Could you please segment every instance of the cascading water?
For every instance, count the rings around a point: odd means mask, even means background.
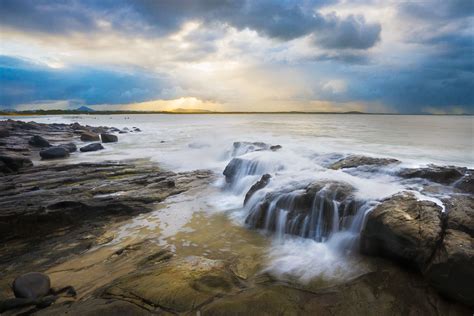
[[[285,186],[286,182],[279,183],[279,178],[289,178],[283,163],[275,158],[275,154],[264,149],[270,147],[260,143],[239,143],[234,144],[233,158],[224,170],[226,181],[226,189],[237,195],[245,194],[259,179],[263,187],[258,187],[255,192],[248,192],[245,198],[245,205],[242,210],[245,217],[245,222],[250,228],[259,229],[269,232],[273,232],[277,240],[282,240],[285,235],[292,235],[313,240],[317,242],[325,243],[332,239],[339,240],[335,245],[339,248],[354,248],[366,214],[374,206],[374,202],[363,201],[355,196],[355,190],[353,186],[345,182],[334,180],[313,180],[300,183],[296,182]],[[259,178],[266,173],[271,173],[265,178]],[[259,144],[253,153],[254,144]],[[269,182],[274,185],[266,186]]]

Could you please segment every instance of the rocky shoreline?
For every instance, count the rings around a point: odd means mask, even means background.
[[[42,124],[9,120],[0,122],[0,271],[0,303],[13,297],[9,286],[18,275],[33,271],[43,272],[51,276],[53,287],[73,286],[77,292],[76,297],[58,297],[51,306],[28,306],[4,311],[1,315],[97,315],[201,314],[206,315],[296,314],[339,315],[356,314],[373,315],[430,314],[451,315],[469,315],[472,304],[473,235],[473,219],[472,170],[458,168],[406,171],[401,177],[427,178],[426,190],[436,190],[432,183],[452,186],[455,193],[445,200],[445,214],[435,203],[420,201],[408,195],[395,196],[380,203],[370,214],[361,237],[362,252],[373,257],[367,257],[368,272],[342,283],[330,284],[317,280],[304,285],[292,280],[278,280],[261,270],[260,262],[263,255],[258,249],[242,250],[242,255],[203,255],[199,253],[178,252],[147,239],[119,242],[112,247],[107,246],[117,238],[110,229],[138,215],[153,212],[171,197],[208,185],[213,177],[211,172],[203,170],[180,173],[165,170],[145,160],[87,163],[63,163],[68,155],[44,164],[36,164],[45,148],[62,148],[68,152],[72,145],[83,148],[90,142],[120,141],[116,134],[128,132],[114,128],[82,126],[78,124]],[[351,189],[344,184],[318,184],[308,187],[301,197],[293,219],[308,211],[307,203],[325,187],[338,192],[337,199],[349,205],[340,222],[349,221],[354,205]],[[392,164],[397,161],[353,158],[333,164],[333,169]],[[208,238],[208,243],[215,242],[219,225],[225,231],[244,228],[229,228],[220,221],[210,233],[205,224],[198,224],[188,239]],[[234,144],[234,157],[253,150],[279,150],[281,146],[272,146],[261,143],[245,144]],[[246,204],[273,179],[271,175],[264,175],[245,197]],[[232,182],[241,161],[229,163],[225,176]],[[330,232],[328,225],[320,237],[325,239]],[[294,224],[291,229],[301,232],[301,226]],[[259,215],[264,216],[265,208],[260,204]],[[330,196],[319,194],[322,202]],[[266,204],[274,198],[269,195]]]

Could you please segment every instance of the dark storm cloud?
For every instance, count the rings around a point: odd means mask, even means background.
[[[255,1],[181,0],[164,0],[160,1],[142,0],[65,1],[23,0],[0,0],[0,23],[13,28],[50,33],[84,32],[98,30],[100,19],[110,22],[114,30],[135,33],[148,36],[161,36],[177,31],[184,22],[194,20],[210,25],[220,24],[242,29],[254,30],[263,36],[286,41],[312,34],[316,35],[316,43],[326,48],[337,49],[351,48],[356,49],[366,49],[375,45],[380,38],[380,24],[368,23],[361,17],[350,16],[343,19],[333,14],[323,15],[315,10],[324,5],[330,1],[261,0]]]
[[[89,68],[53,69],[8,56],[0,56],[0,107],[7,108],[20,104],[34,102],[41,100],[82,100],[87,104],[110,104],[136,102],[159,98],[161,90],[168,87],[169,81],[144,72],[126,73]]]
[[[433,20],[448,19],[454,19],[472,16],[474,13],[474,1],[470,0],[435,0],[431,1],[407,1],[399,3],[399,13],[419,19]]]

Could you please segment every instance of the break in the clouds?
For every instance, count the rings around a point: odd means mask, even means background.
[[[473,22],[474,3],[470,0],[407,2],[369,0],[365,1],[291,0],[274,1],[186,0],[122,0],[84,1],[0,0],[0,55],[0,106],[4,108],[44,107],[65,104],[71,107],[83,104],[104,108],[130,107],[136,109],[145,104],[147,109],[161,109],[168,100],[193,100],[192,104],[218,105],[219,110],[266,111],[296,110],[319,111],[339,111],[352,110],[413,113],[426,112],[473,112],[474,102]]]

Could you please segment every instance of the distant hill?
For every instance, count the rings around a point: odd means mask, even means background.
[[[94,112],[95,110],[89,107],[85,106],[82,106],[76,109],[75,110],[75,111],[88,112]]]
[[[214,111],[212,111],[201,109],[191,109],[177,108],[172,110],[169,112],[178,113],[210,113]]]

